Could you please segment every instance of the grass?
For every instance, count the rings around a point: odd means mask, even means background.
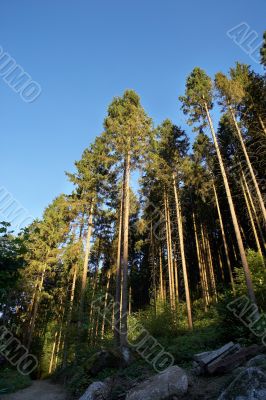
[[[21,389],[23,389],[31,385],[31,379],[27,376],[20,374],[17,370],[9,368],[5,368],[0,370],[0,394],[7,393],[11,393]]]

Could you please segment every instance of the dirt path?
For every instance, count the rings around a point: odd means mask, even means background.
[[[0,396],[2,400],[67,400],[67,395],[65,391],[61,386],[54,384],[47,380],[39,381],[33,381],[32,385],[27,388],[14,393]]]

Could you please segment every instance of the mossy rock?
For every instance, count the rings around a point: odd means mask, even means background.
[[[256,367],[249,367],[239,374],[233,381],[229,386],[221,395],[218,400],[265,400],[266,396],[266,376],[264,372],[260,369]]]

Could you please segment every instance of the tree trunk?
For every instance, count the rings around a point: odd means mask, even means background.
[[[54,339],[53,343],[51,355],[49,367],[49,374],[51,374],[53,370],[53,366],[55,351],[56,345],[56,341],[58,333],[56,330]]]
[[[207,233],[205,228],[205,235],[206,241],[207,251],[209,262],[209,268],[210,272],[211,284],[212,289],[215,299],[216,303],[218,299],[217,295],[217,291],[215,277],[213,263],[212,255],[211,251],[210,242],[208,235],[208,231]]]
[[[256,305],[256,300],[250,271],[246,256],[244,247],[237,218],[228,181],[221,154],[215,132],[214,130],[207,103],[205,103],[205,109],[207,117],[211,131],[215,147],[219,163],[223,179],[230,210],[233,224],[237,241],[242,263],[244,269],[247,287],[249,296],[251,301]]]
[[[173,184],[175,200],[176,208],[177,219],[178,231],[180,250],[182,266],[184,282],[187,311],[188,325],[190,329],[193,329],[192,313],[191,308],[191,303],[188,279],[186,261],[184,243],[183,227],[182,216],[181,205],[178,196],[175,178],[174,173],[173,176]]]
[[[164,287],[163,276],[162,259],[162,250],[160,245],[159,247],[159,263],[160,279],[160,300],[164,302],[165,301],[164,294]]]
[[[85,293],[87,281],[88,269],[88,265],[90,253],[90,243],[92,231],[93,211],[93,202],[91,202],[91,204],[89,214],[88,228],[87,233],[85,251],[84,263],[83,267],[82,282],[81,287],[80,302],[79,317],[78,326],[80,329],[83,319],[84,307]]]
[[[197,254],[199,268],[201,284],[203,298],[205,306],[205,311],[207,311],[207,307],[209,304],[209,299],[207,287],[203,269],[204,267],[203,265],[201,256],[197,230],[196,225],[195,216],[194,211],[192,215],[193,217],[193,223],[195,238]]]
[[[244,186],[246,190],[247,195],[255,218],[261,241],[261,242],[263,245],[263,251],[265,254],[266,246],[266,242],[264,236],[259,219],[257,213],[257,212],[252,196],[246,180],[245,174],[244,173],[242,169],[242,174]]]
[[[236,120],[235,115],[231,106],[229,106],[230,113],[232,117],[237,133],[243,152],[245,156],[246,162],[248,166],[251,176],[256,192],[259,202],[260,206],[263,216],[264,220],[264,224],[266,224],[266,211],[262,195],[259,187],[257,181],[249,156],[247,152],[245,144],[238,124]]]
[[[122,296],[122,310],[121,325],[120,344],[122,348],[127,348],[127,327],[128,305],[128,246],[129,224],[129,217],[130,195],[129,191],[130,175],[130,153],[128,152],[125,158],[124,165],[123,188],[123,194],[122,223],[123,251],[121,257],[121,265],[123,273]]]
[[[260,124],[264,133],[265,136],[266,134],[266,128],[260,114],[258,113],[257,113],[259,121]]]
[[[120,312],[121,296],[121,248],[122,226],[122,221],[123,199],[123,188],[121,194],[121,199],[119,217],[118,238],[117,251],[116,274],[116,290],[115,294],[114,315],[114,335],[117,346],[120,346],[120,332],[121,316]]]
[[[173,261],[173,257],[172,238],[171,221],[169,203],[169,199],[167,193],[166,194],[166,201],[167,219],[167,223],[169,242],[169,251],[170,259],[169,257],[170,263],[171,282],[172,284],[171,286],[172,294],[173,308],[175,311],[176,307],[175,286],[174,272]]]
[[[63,361],[63,367],[66,367],[67,363],[68,348],[69,342],[69,330],[72,316],[73,304],[74,300],[76,283],[77,273],[78,266],[75,263],[74,268],[73,276],[70,294],[69,304],[67,317],[66,328],[66,332],[64,344]]]
[[[171,267],[172,256],[170,248],[170,241],[168,225],[168,213],[166,196],[166,192],[164,190],[164,199],[165,219],[166,238],[167,252],[167,260],[168,270],[169,288],[170,306],[173,311],[174,307],[173,288],[172,275],[172,265]]]
[[[241,186],[246,204],[249,217],[249,218],[251,225],[255,240],[258,252],[262,258],[263,261],[263,256],[261,247],[255,224],[252,213],[251,209],[244,185],[243,180],[241,180]]]
[[[111,273],[112,272],[108,271],[107,278],[106,292],[105,295],[104,310],[102,323],[101,334],[101,339],[103,339],[104,338],[105,328],[106,313],[107,307],[108,298],[110,283],[111,277]]]
[[[34,302],[30,324],[28,336],[27,347],[29,350],[32,342],[32,338],[35,326],[35,325],[37,314],[39,304],[40,296],[43,286],[44,278],[46,270],[46,265],[45,265],[41,274],[41,278],[38,287],[35,300],[34,301]]]
[[[216,205],[217,210],[219,219],[222,236],[223,240],[226,257],[227,263],[230,279],[231,284],[234,295],[236,294],[234,280],[232,270],[229,254],[224,227],[220,208],[219,201],[217,193],[214,182],[213,183],[213,189],[215,197]]]

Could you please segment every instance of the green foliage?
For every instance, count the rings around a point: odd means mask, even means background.
[[[260,51],[261,55],[261,62],[266,68],[266,30],[263,35],[263,37],[264,41]]]
[[[256,297],[258,306],[263,310],[266,311],[266,300],[265,296],[266,278],[266,273],[265,262],[259,253],[253,250],[248,249],[247,253],[247,257],[251,272],[251,275],[254,287]],[[242,268],[236,269],[236,288],[239,295],[246,294],[246,284],[244,272]]]
[[[4,368],[6,369],[0,369],[0,394],[9,393],[11,393],[21,389],[23,389],[31,385],[31,380],[29,376],[25,376],[19,373],[17,370],[9,368]]]
[[[13,292],[16,288],[17,283],[19,278],[19,274],[20,270],[23,266],[23,258],[24,248],[22,238],[14,236],[10,230],[10,224],[6,222],[2,221],[0,224],[0,305],[0,311],[8,312],[8,307],[14,306]]]
[[[189,116],[188,122],[189,126],[195,123],[200,124],[192,130],[200,131],[207,126],[205,106],[209,109],[211,109],[213,105],[213,90],[211,78],[205,73],[206,72],[197,66],[188,77],[186,83],[186,87],[185,96],[180,96],[179,99],[182,103],[182,109],[184,113]]]

